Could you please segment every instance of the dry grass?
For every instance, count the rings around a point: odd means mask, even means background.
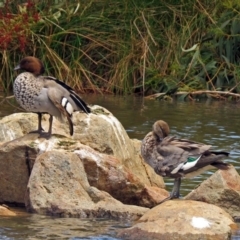
[[[80,91],[126,94],[132,93],[149,94],[168,91],[175,88],[184,91],[190,91],[203,89],[216,90],[222,90],[231,88],[233,92],[239,92],[239,69],[238,64],[240,53],[238,49],[240,38],[240,18],[239,13],[240,5],[238,1],[214,1],[210,2],[206,0],[170,1],[127,0],[117,1],[106,0],[78,1],[58,1],[58,4],[51,5],[51,1],[40,1],[36,4],[30,0],[25,4],[21,4],[22,1],[7,1],[0,15],[0,28],[1,32],[0,41],[1,66],[0,85],[3,91],[10,91],[15,74],[12,69],[24,55],[34,55],[42,59],[46,66],[47,74],[53,75],[66,82]],[[200,44],[198,50],[185,53],[181,50],[190,48],[197,42],[201,42],[205,37],[210,37],[209,41]]]

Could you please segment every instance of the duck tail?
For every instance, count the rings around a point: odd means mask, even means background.
[[[224,155],[225,157],[229,156],[229,152],[223,151],[209,151],[213,154],[218,155]]]
[[[212,163],[211,164],[211,165],[219,169],[224,170],[228,169],[230,166],[230,164],[220,161],[216,161]]]
[[[223,159],[229,156],[229,152],[223,151],[211,151],[211,153],[214,157],[214,154],[217,159],[211,163],[211,165],[219,169],[225,170],[229,168],[228,167],[231,165],[227,163],[222,161],[222,159]]]
[[[85,102],[73,91],[72,90],[70,96],[76,105],[82,110],[86,113],[87,113],[87,114],[91,112],[90,108],[89,108]]]

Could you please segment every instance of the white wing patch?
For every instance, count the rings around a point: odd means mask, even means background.
[[[68,101],[67,98],[63,97],[62,100],[62,106],[65,108],[67,101]]]
[[[171,174],[175,174],[181,169],[184,164],[185,163],[180,163],[176,168],[171,171]]]
[[[70,115],[72,115],[73,111],[73,109],[72,105],[68,102],[65,108],[66,110],[69,114]]]
[[[183,170],[187,170],[195,166],[200,159],[202,155],[200,155],[196,160],[192,161],[188,162],[190,161],[188,161],[184,164],[182,168]]]
[[[74,110],[71,104],[68,100],[67,98],[63,97],[62,100],[61,105],[62,103],[62,105],[68,113],[70,116],[71,116]]]
[[[180,170],[181,170],[185,171],[194,167],[200,159],[202,155],[200,155],[200,156],[194,159],[189,160],[190,158],[194,158],[192,157],[188,158],[186,162],[182,163],[181,163],[175,168],[171,171],[171,174],[175,174]]]

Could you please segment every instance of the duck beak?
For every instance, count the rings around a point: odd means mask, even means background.
[[[20,69],[20,65],[18,65],[13,69],[15,70],[19,70]]]

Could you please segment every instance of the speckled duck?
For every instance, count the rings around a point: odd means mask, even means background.
[[[42,62],[37,58],[29,56],[22,59],[19,65],[14,68],[14,70],[21,70],[25,71],[18,75],[14,82],[13,89],[15,97],[20,106],[27,111],[37,113],[38,115],[38,128],[35,132],[40,134],[40,137],[50,138],[52,133],[52,129],[53,115],[62,122],[65,116],[69,122],[70,135],[73,135],[74,130],[73,125],[71,118],[73,111],[82,111],[86,113],[92,112],[85,102],[78,96],[74,90],[63,82],[53,77],[49,76],[41,76],[44,72],[44,67]],[[49,122],[49,127],[48,132],[44,132],[41,123],[43,113],[47,113],[50,115]]]
[[[221,160],[227,157],[230,153],[224,152],[210,151],[211,145],[205,145],[205,144],[185,139],[180,139],[174,136],[169,136],[170,129],[167,123],[162,120],[157,120],[153,126],[153,130],[146,135],[142,142],[141,149],[141,153],[146,163],[147,163],[154,169],[156,173],[164,177],[174,178],[174,185],[169,197],[160,202],[161,203],[165,201],[170,199],[179,198],[180,194],[180,190],[181,180],[182,177],[191,178],[202,173],[203,172],[213,168],[224,169],[228,168],[229,164],[225,163]]]

